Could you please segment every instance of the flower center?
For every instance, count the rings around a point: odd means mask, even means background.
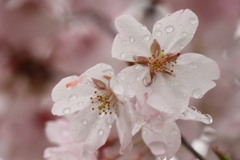
[[[91,102],[92,104],[96,104],[97,105],[93,105],[92,110],[96,110],[96,108],[99,112],[99,115],[106,114],[112,114],[114,110],[116,101],[116,98],[112,91],[106,90],[97,90],[99,91],[94,91],[94,96],[90,97]]]
[[[174,67],[177,62],[176,60],[180,54],[181,53],[175,54],[165,54],[161,53],[160,55],[153,54],[152,56],[148,58],[149,60],[147,65],[150,69],[150,72],[156,74],[154,73],[161,72],[166,73],[172,75],[173,75],[174,69]]]

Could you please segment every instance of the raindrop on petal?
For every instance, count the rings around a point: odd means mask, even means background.
[[[182,33],[184,37],[187,37],[187,32],[184,32]]]
[[[169,26],[165,28],[165,32],[168,33],[172,33],[174,30],[173,26]]]
[[[198,89],[193,90],[192,95],[193,97],[198,99],[202,98],[203,94],[201,89],[200,88],[196,88]]]
[[[161,23],[157,23],[156,22],[155,27],[159,28],[163,25]]]
[[[133,37],[131,36],[130,35],[129,40],[132,44],[134,41],[135,41]]]
[[[209,124],[211,124],[213,121],[212,116],[208,114],[204,114],[204,115],[207,119]]]
[[[87,123],[87,120],[82,120],[82,123],[85,125],[87,125],[88,121]]]
[[[160,37],[162,34],[163,33],[159,30],[157,30],[153,33],[157,36],[155,37]]]
[[[181,29],[183,28],[182,25],[179,25],[178,28]]]
[[[189,109],[190,107],[193,111],[197,111],[197,110],[195,106],[190,106]]]
[[[104,130],[100,129],[98,131],[98,135],[101,136],[104,134]]]
[[[112,125],[109,125],[109,129],[113,128],[112,127]]]
[[[144,25],[140,25],[140,28],[144,30],[147,30],[147,27]]]
[[[71,112],[71,109],[70,108],[66,108],[64,109],[63,110],[63,114],[67,114]]]
[[[71,101],[75,100],[77,97],[77,95],[75,94],[71,94],[73,95],[70,95],[68,100]]]
[[[137,70],[140,68],[140,65],[135,65],[134,69]]]
[[[166,153],[166,149],[164,143],[160,142],[153,142],[149,144],[150,147],[153,153],[157,156],[161,156],[165,154]]]
[[[123,45],[127,44],[126,43],[126,41],[124,40],[120,43]]]
[[[144,38],[144,40],[148,41],[149,39],[150,41],[151,36],[149,35],[145,35]]]
[[[197,19],[195,18],[190,18],[190,23],[194,25],[195,24],[197,24]]]
[[[116,94],[123,94],[124,92],[124,88],[120,85],[115,85],[113,89]]]
[[[124,59],[126,54],[127,53],[123,52],[120,54],[122,59]]]
[[[82,106],[83,104],[82,100],[81,102],[80,100],[77,104],[77,105]]]

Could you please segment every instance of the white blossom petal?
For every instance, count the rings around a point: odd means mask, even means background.
[[[180,146],[181,142],[180,133],[179,129],[175,122],[163,120],[161,123],[155,123],[154,121],[155,126],[153,127],[151,124],[151,122],[146,125],[142,130],[142,136],[144,141],[148,146],[153,154],[163,159],[165,158],[169,159],[173,157],[178,150]],[[158,127],[158,130],[153,129]]]
[[[212,117],[208,114],[203,114],[194,107],[192,105],[191,107],[187,107],[185,111],[183,111],[182,116],[181,114],[180,119],[187,120],[193,120],[202,122],[206,124],[211,124],[213,120],[212,121]]]
[[[83,109],[87,107],[92,104],[91,103],[90,98],[94,91],[94,88],[85,84],[80,84],[77,86],[73,88],[67,88],[66,84],[67,84],[72,81],[79,77],[75,76],[70,76],[61,80],[54,88],[52,92],[52,96],[53,100],[55,103],[52,109],[52,114],[61,116],[59,115],[69,114],[77,111],[81,109]]]
[[[87,108],[84,110],[82,110],[77,113],[72,120],[73,123],[72,126],[73,135],[75,140],[82,142],[91,149],[95,150],[104,145],[108,137],[111,130],[112,124],[114,122],[115,116],[114,114],[110,115],[110,114],[105,115],[103,114],[100,116],[96,110],[91,110],[91,108]]]
[[[106,76],[110,77],[114,75],[113,70],[111,66],[103,63],[101,63],[96,65],[89,69],[80,76],[79,77],[75,76],[70,76],[63,79],[55,86],[52,92],[52,98],[55,103],[52,109],[52,113],[55,115],[63,115],[73,113],[79,110],[85,109],[87,107],[91,105],[90,97],[91,97],[96,89],[94,84],[93,83],[93,78],[99,80],[108,85],[109,81],[106,77]],[[72,85],[74,86],[69,88],[67,85],[68,84],[75,81],[78,81]]]
[[[205,93],[216,85],[214,81],[213,80],[219,79],[220,73],[217,63],[213,60],[203,55],[194,53],[188,53],[182,55],[178,58],[177,63],[174,68],[175,71],[176,81],[180,81],[178,82],[181,83],[183,88],[188,91],[188,94],[195,98],[201,98]]]
[[[146,88],[144,84],[148,82],[150,78],[149,69],[150,68],[144,67],[141,65],[137,64],[132,66],[131,66],[124,69],[116,75],[116,76],[111,82],[111,87],[113,91],[120,99],[125,100],[125,98],[132,98],[138,94],[142,94],[145,92]]]
[[[117,114],[116,125],[117,127],[119,138],[121,146],[120,150],[120,154],[122,154],[130,152],[132,148],[132,136],[131,132],[133,127],[131,114],[133,114],[129,112],[132,112],[132,105],[131,103],[127,103],[123,104],[119,102],[118,101]]]
[[[115,58],[122,60],[129,61],[134,61],[133,58],[135,56],[143,56],[148,57],[151,55],[150,50],[150,46],[153,40],[151,34],[148,29],[137,21],[132,17],[130,16],[125,15],[119,17],[115,20],[115,24],[119,34],[115,37],[112,48],[112,57]]]
[[[191,40],[192,39],[198,25],[198,18],[191,10],[187,9],[185,10],[180,10],[156,22],[153,28],[153,36],[159,43],[161,47],[161,48],[165,50],[164,52],[167,53],[177,53],[183,49]]]
[[[149,105],[161,112],[163,112],[177,116],[182,113],[183,110],[188,106],[189,100],[190,95],[186,94],[188,93],[182,86],[177,79],[178,78],[168,74],[157,73],[151,86],[152,90],[149,94],[147,102]]]

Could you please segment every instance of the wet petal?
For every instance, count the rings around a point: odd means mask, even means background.
[[[184,89],[187,90],[188,94],[195,98],[201,98],[205,93],[216,85],[214,81],[213,80],[219,79],[220,73],[217,63],[213,60],[203,55],[199,54],[192,53],[188,53],[180,56],[177,61],[178,62],[175,66],[175,74],[177,79]]]
[[[198,25],[198,18],[191,10],[187,9],[185,10],[180,10],[156,22],[153,28],[153,36],[159,43],[161,47],[161,48],[165,50],[164,52],[167,53],[177,53],[181,51],[191,40],[192,39]]]
[[[154,122],[155,126],[153,129],[153,126],[151,123],[151,122],[142,129],[142,136],[144,141],[148,146],[153,154],[163,159],[166,157],[168,159],[172,158],[178,150],[180,146],[181,142],[180,133],[179,129],[175,122],[164,120],[160,122],[157,122],[159,123]],[[155,130],[154,128],[156,128],[159,130]]]
[[[151,55],[150,48],[151,44],[153,40],[152,39],[151,34],[146,27],[141,24],[132,17],[130,16],[125,15],[117,18],[115,22],[116,27],[119,33],[115,38],[113,43],[112,50],[112,57],[115,58],[122,60],[129,61],[134,61],[133,58],[135,56],[143,56],[148,57]]]
[[[75,140],[82,142],[83,142],[91,149],[97,149],[103,145],[104,145],[108,137],[111,130],[112,124],[114,122],[115,116],[114,114],[109,114],[105,115],[103,114],[100,116],[96,110],[91,110],[91,108],[87,108],[87,109],[79,111],[74,117],[72,120],[73,122],[72,127],[73,133]]]

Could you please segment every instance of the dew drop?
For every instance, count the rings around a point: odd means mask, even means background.
[[[178,28],[181,29],[183,28],[182,25],[179,25]]]
[[[112,125],[109,125],[109,129],[113,128],[112,127]]]
[[[173,26],[169,26],[165,28],[165,32],[170,33],[172,33],[174,30]]]
[[[156,37],[160,37],[162,34],[163,33],[159,30],[156,30],[155,33]]]
[[[137,65],[133,68],[136,70],[138,70],[140,67],[140,65]]]
[[[124,88],[120,85],[115,85],[114,88],[113,88],[115,93],[118,94],[123,94],[124,92]]]
[[[194,111],[197,111],[196,107],[194,106],[193,106],[188,107]]]
[[[149,41],[151,37],[150,36],[150,35],[145,35],[144,38],[144,40],[148,41],[148,39]]]
[[[70,108],[66,108],[63,110],[63,114],[67,114],[71,112],[71,109]]]
[[[194,25],[195,24],[197,24],[197,19],[195,18],[190,18],[190,23]]]
[[[143,30],[147,30],[147,27],[144,25],[140,25],[140,28]]]
[[[155,23],[155,27],[159,28],[163,25],[161,23],[157,23],[156,25]]]
[[[123,45],[127,44],[126,43],[126,41],[124,40],[120,43]]]
[[[124,59],[126,55],[125,51],[124,53],[123,51],[120,55],[122,59]]]
[[[134,38],[131,36],[130,35],[129,40],[132,44],[134,42]]]
[[[139,82],[141,79],[141,77],[139,75],[136,80]]]
[[[192,64],[191,63],[190,68],[195,69],[197,68],[197,65],[196,64]]]
[[[161,156],[165,154],[166,153],[166,149],[164,144],[161,142],[153,142],[148,145],[151,146],[152,152],[157,156]]]
[[[77,104],[78,106],[82,106],[83,104],[82,100],[81,102],[80,100]]]
[[[213,121],[212,116],[208,114],[204,114],[204,115],[207,119],[209,124],[211,124]]]
[[[180,45],[180,47],[178,48],[183,49],[184,47],[184,45]]]
[[[198,99],[202,98],[203,94],[201,89],[200,88],[196,88],[198,89],[193,90],[192,95],[193,97]]]
[[[71,101],[75,100],[77,97],[77,95],[75,94],[71,94],[73,95],[70,95],[68,100]]]
[[[101,136],[104,134],[104,130],[100,129],[98,131],[98,135]]]
[[[87,125],[88,121],[87,123],[87,120],[82,120],[82,123],[85,125]]]
[[[182,33],[184,37],[187,37],[187,32],[184,32]]]

